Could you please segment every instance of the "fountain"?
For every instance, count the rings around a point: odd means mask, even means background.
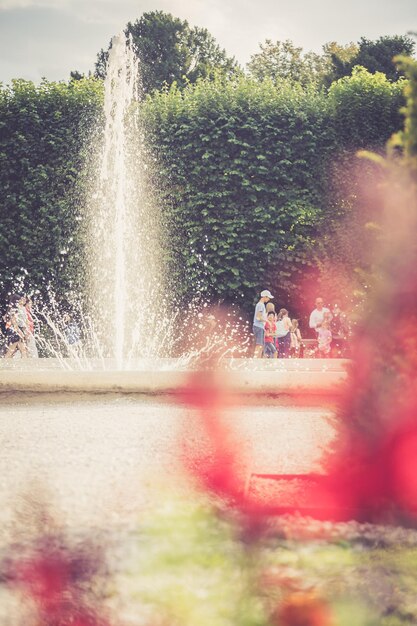
[[[88,204],[90,231],[89,236],[90,242],[87,283],[93,304],[92,314],[104,355],[115,359],[117,369],[121,369],[134,357],[156,357],[160,355],[160,342],[156,341],[155,317],[152,302],[160,300],[164,291],[161,278],[164,274],[159,257],[161,245],[158,210],[145,191],[144,177],[147,155],[137,117],[137,105],[140,95],[139,64],[134,52],[132,41],[127,41],[125,34],[121,33],[112,39],[104,85],[104,111],[105,121],[102,145],[95,165],[96,179]]]
[[[86,194],[86,214],[88,225],[87,266],[83,268],[89,300],[89,312],[81,311],[79,317],[86,346],[74,349],[67,343],[62,323],[62,313],[57,305],[55,314],[45,313],[44,317],[53,335],[53,342],[46,348],[54,358],[35,363],[21,359],[17,363],[8,362],[0,389],[47,389],[99,391],[116,390],[151,392],[157,393],[173,390],[183,382],[185,370],[202,356],[208,360],[213,356],[232,357],[235,349],[240,356],[243,342],[249,343],[245,326],[240,337],[237,328],[240,322],[217,310],[217,318],[195,309],[180,309],[161,314],[157,309],[158,303],[163,302],[168,291],[163,279],[166,274],[160,252],[165,247],[158,204],[147,184],[146,170],[153,158],[147,151],[139,120],[140,82],[140,67],[131,42],[123,32],[112,39],[104,84],[103,132],[93,148],[88,166],[90,184]],[[287,388],[293,392],[303,386],[310,392],[316,388],[327,393],[345,377],[343,365],[331,368],[316,361],[273,363],[266,361],[241,360],[232,365],[227,358],[227,369],[233,369],[239,387],[249,392],[258,391],[274,393]],[[171,358],[174,341],[182,344],[176,358]],[[181,339],[184,328],[184,336],[194,335],[188,348]],[[18,379],[19,372],[29,374]],[[52,369],[62,370],[52,376]]]
[[[187,424],[195,423],[195,411],[167,402],[170,398],[183,399],[186,388],[192,404],[202,392],[206,402],[214,386],[204,392],[206,373],[200,378],[200,388],[194,388],[188,369],[195,356],[211,357],[210,348],[228,356],[228,341],[239,344],[233,320],[216,310],[216,317],[185,308],[167,317],[157,313],[157,303],[162,301],[167,290],[163,282],[164,270],[158,251],[164,246],[157,206],[146,192],[145,166],[148,159],[137,118],[138,68],[133,49],[123,33],[112,40],[105,86],[103,140],[95,151],[94,174],[87,202],[89,230],[89,262],[85,270],[86,286],[91,296],[90,310],[80,318],[84,336],[89,336],[91,356],[83,347],[70,351],[61,323],[62,311],[45,313],[56,346],[63,346],[62,353],[50,351],[56,358],[1,360],[0,402],[3,406],[0,434],[5,445],[3,460],[5,479],[0,486],[2,528],[12,536],[13,522],[12,496],[28,477],[50,484],[73,528],[83,524],[96,529],[123,528],[135,522],[154,485],[154,479],[178,478],[179,471],[176,454],[178,433]],[[277,465],[273,448],[287,451],[287,441],[298,442],[300,438],[285,433],[309,430],[300,456],[307,470],[320,454],[318,444],[330,440],[332,433],[317,407],[323,397],[333,399],[345,374],[340,368],[323,374],[320,363],[303,362],[301,372],[295,362],[277,363],[243,360],[231,371],[219,373],[219,390],[228,385],[239,414],[227,413],[230,421],[246,422],[246,437],[258,444],[258,464],[247,468],[248,479],[257,472],[267,473]],[[180,338],[182,321],[189,337],[194,322],[197,339],[192,348],[182,359],[160,359],[169,355],[174,335]],[[278,419],[270,398],[279,396],[280,405]],[[199,442],[199,429],[189,440]],[[285,471],[294,471],[291,457]],[[214,393],[214,403],[223,395]],[[318,449],[309,444],[313,437]]]

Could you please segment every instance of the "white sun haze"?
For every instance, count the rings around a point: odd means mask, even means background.
[[[31,7],[56,8],[67,4],[66,0],[0,0],[0,10],[4,10],[19,9]]]
[[[235,55],[242,62],[247,62],[251,55],[259,51],[259,44],[267,39],[274,41],[291,40],[306,51],[312,50],[320,53],[324,44],[331,41],[336,41],[341,44],[356,42],[363,36],[373,40],[385,35],[404,35],[411,30],[417,30],[417,0],[398,0],[394,3],[390,0],[332,0],[297,0],[293,3],[286,0],[228,0],[211,0],[209,4],[203,0],[182,0],[178,5],[197,23],[205,25],[229,53]]]
[[[152,0],[51,0],[0,0],[0,79],[6,82],[13,78],[21,77],[36,80],[43,76],[51,80],[68,79],[70,69],[85,72],[93,69],[97,53],[102,48],[106,48],[112,36],[121,31],[129,21],[134,22],[145,12],[161,10],[188,21],[191,25],[207,28],[225,50],[244,65],[259,49],[259,44],[267,39],[274,41],[289,39],[306,51],[311,50],[319,52],[325,42],[334,41],[343,44],[358,40],[362,35],[372,40],[384,35],[403,35],[412,30],[417,30],[417,0],[349,0],[296,0],[292,3],[287,0]]]
[[[60,9],[76,15],[79,20],[95,23],[108,23],[121,30],[127,22],[136,20],[146,11],[163,10],[188,21],[192,24],[205,27],[221,40],[222,46],[232,47],[242,60],[255,52],[258,44],[268,38],[274,40],[292,39],[297,45],[318,50],[327,41],[336,40],[342,43],[358,39],[361,35],[378,37],[383,34],[402,34],[417,28],[417,4],[414,0],[369,0],[365,2],[361,0],[300,0],[290,3],[285,0],[191,0],[114,0],[20,0],[0,0],[0,10],[21,9],[32,7]]]

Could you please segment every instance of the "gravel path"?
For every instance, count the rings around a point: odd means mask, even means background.
[[[194,417],[191,411],[158,399],[126,395],[11,395],[0,397],[0,520],[3,541],[7,539],[13,526],[16,508],[21,509],[22,501],[39,485],[48,489],[65,522],[71,525],[105,527],[111,524],[123,524],[134,520],[157,485],[180,479],[181,467],[178,458],[178,439],[184,419],[190,425]],[[317,469],[321,453],[334,434],[328,420],[332,413],[329,409],[256,405],[237,408],[226,417],[253,451],[250,472],[306,472]]]
[[[0,396],[0,547],[24,536],[30,526],[31,503],[46,489],[53,506],[52,511],[56,520],[82,536],[84,530],[94,529],[93,538],[111,543],[112,564],[119,573],[111,596],[106,601],[111,610],[136,626],[140,600],[135,597],[141,576],[128,568],[139,563],[138,550],[143,551],[144,545],[137,530],[141,512],[156,497],[166,506],[163,498],[170,486],[181,485],[187,489],[178,456],[178,442],[185,423],[195,442],[199,441],[198,429],[194,427],[195,414],[189,410],[160,399],[129,395],[10,394]],[[276,519],[274,528],[283,539],[273,552],[275,571],[286,577],[290,575],[321,591],[355,597],[369,605],[379,617],[389,611],[410,615],[403,623],[416,623],[414,569],[417,535],[415,531],[356,523],[334,524],[284,516]],[[225,417],[252,451],[251,462],[246,469],[253,473],[301,473],[320,470],[320,457],[335,435],[331,423],[331,408],[279,406],[266,400],[260,404],[235,408]],[[0,623],[4,626],[15,626],[22,607],[19,596],[0,586]],[[165,545],[158,534],[156,545],[149,548],[151,555]]]

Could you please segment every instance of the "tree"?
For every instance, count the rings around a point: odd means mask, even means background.
[[[387,76],[381,72],[372,73],[362,67],[358,66],[353,69],[352,74],[333,83],[330,88],[328,94],[334,110],[334,122],[339,141],[346,149],[371,148],[378,149],[388,140],[394,129],[400,128],[402,119],[400,109],[404,102],[403,93],[403,80],[394,83],[388,80]]]
[[[337,79],[351,74],[353,67],[359,65],[366,68],[371,73],[381,72],[385,74],[389,80],[396,81],[405,74],[402,70],[394,64],[393,59],[396,55],[413,56],[415,48],[415,43],[411,37],[405,36],[382,36],[378,40],[372,41],[362,37],[358,43],[359,48],[357,54],[346,60],[336,54],[331,54],[335,72],[334,78]]]
[[[221,49],[207,29],[196,27],[190,27],[189,23],[162,11],[144,13],[140,19],[133,23],[129,22],[126,27],[125,32],[127,37],[131,36],[138,53],[141,65],[141,82],[145,93],[150,93],[166,86],[170,86],[175,82],[179,87],[183,87],[189,82],[194,83],[197,79],[210,77],[219,72],[228,75],[238,72],[238,65],[234,58],[228,57],[224,49]],[[95,77],[104,78],[106,73],[106,66],[111,42],[107,51],[101,50],[98,56],[95,68]]]
[[[351,61],[359,52],[359,46],[356,44],[351,42],[345,45],[341,45],[334,41],[326,43],[323,47],[323,53],[324,55],[326,68],[323,77],[323,85],[329,88],[332,83],[343,75],[341,72],[343,67]]]
[[[327,68],[328,62],[326,58],[321,55],[312,52],[304,53],[302,48],[295,46],[293,42],[289,40],[272,42],[271,40],[266,40],[264,44],[260,44],[261,52],[252,55],[251,59],[247,66],[250,75],[257,80],[261,80],[270,79],[276,83],[282,80],[287,80],[293,83],[299,83],[305,86],[309,84],[321,84],[323,75]]]
[[[81,80],[87,77],[82,73],[77,70],[75,70],[70,72],[70,79],[73,80]]]

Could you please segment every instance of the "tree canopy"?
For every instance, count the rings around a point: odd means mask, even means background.
[[[238,63],[226,54],[225,50],[220,48],[213,36],[205,28],[191,27],[186,20],[182,20],[162,11],[154,11],[143,14],[140,19],[128,23],[125,29],[126,36],[131,37],[140,61],[141,83],[145,93],[171,86],[175,82],[180,88],[189,83],[193,83],[200,78],[209,78],[219,72],[228,76],[238,71]],[[110,44],[107,51],[101,50],[98,56],[95,69],[95,75],[100,78],[104,78]]]
[[[323,46],[323,53],[304,52],[302,47],[297,46],[290,40],[272,42],[268,40],[260,44],[260,51],[252,56],[247,66],[249,75],[257,80],[269,79],[276,83],[282,80],[287,80],[293,83],[298,83],[303,86],[314,85],[328,88],[335,81],[351,74],[354,67],[359,66],[366,68],[370,73],[379,72],[385,74],[390,81],[396,81],[403,75],[403,71],[394,64],[393,58],[398,55],[412,56],[415,49],[415,44],[412,38],[407,36],[384,36],[375,41],[371,41],[363,37],[357,44],[352,43],[341,45],[334,41],[328,43]]]
[[[293,83],[299,83],[305,86],[316,83],[322,82],[322,78],[327,69],[328,61],[324,56],[311,52],[304,53],[302,47],[298,47],[290,40],[272,42],[268,38],[260,47],[261,51],[253,55],[247,67],[250,76],[257,80],[271,79],[275,83],[281,80],[287,80]]]
[[[347,59],[345,59],[336,53],[331,54],[333,64],[335,69],[334,78],[337,79],[351,74],[353,68],[358,65],[363,67],[372,73],[381,72],[385,74],[389,80],[396,81],[405,74],[403,70],[395,65],[393,58],[398,55],[413,56],[415,49],[415,42],[410,36],[383,36],[373,42],[363,36],[358,43],[358,50],[356,54]]]

